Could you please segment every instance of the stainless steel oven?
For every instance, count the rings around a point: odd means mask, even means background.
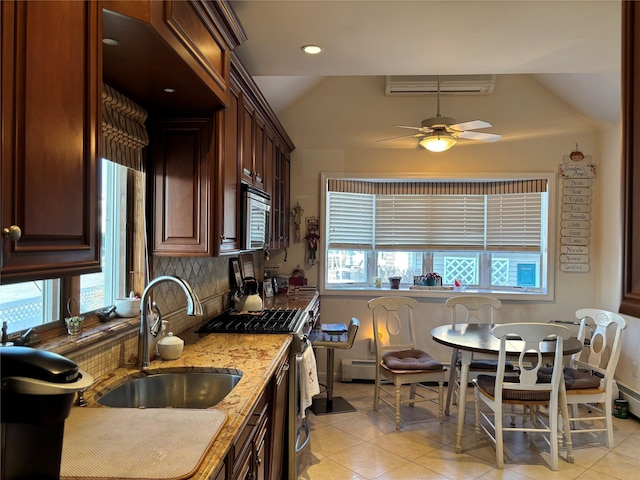
[[[303,355],[306,349],[311,347],[308,337],[319,318],[320,302],[317,293],[305,309],[297,308],[276,308],[265,310],[258,314],[236,314],[232,313],[224,314],[213,319],[199,329],[198,333],[209,333],[224,332],[261,334],[278,333],[289,333],[293,335],[289,357],[288,413],[286,431],[286,476],[287,480],[297,480],[300,466],[300,456],[310,441],[310,428],[300,406],[300,377]]]

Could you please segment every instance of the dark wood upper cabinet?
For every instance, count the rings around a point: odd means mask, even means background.
[[[215,254],[215,239],[212,231],[214,207],[216,203],[213,192],[215,157],[214,128],[214,117],[201,117],[195,118],[177,117],[175,118],[161,118],[154,121],[151,138],[151,164],[150,169],[153,180],[151,194],[153,205],[153,254],[158,255],[181,256],[211,256]]]
[[[3,240],[0,276],[2,283],[7,283],[100,271],[100,243],[97,160],[101,134],[101,14],[98,1],[15,2],[7,0],[0,2],[2,31],[2,123],[1,178],[2,188],[1,225],[3,229],[16,225],[23,231],[20,241]]]
[[[272,221],[271,248],[275,250],[289,247],[290,209],[290,152],[278,139],[273,140],[272,157],[273,172],[271,176],[272,188]]]
[[[140,0],[136,1],[104,0],[102,4],[104,10],[103,21],[104,36],[117,40],[118,46],[104,45],[104,81],[150,110],[170,112],[213,112],[227,106],[229,102],[230,51],[246,40],[246,36],[235,14],[226,1],[178,0]],[[165,92],[166,88],[173,89],[172,93]]]
[[[288,210],[289,193],[288,162],[293,145],[256,85],[235,56],[231,53],[231,65],[227,90],[226,108],[208,112],[184,113],[180,111],[155,113],[152,118],[156,118],[150,141],[150,170],[153,174],[152,193],[153,253],[159,255],[184,256],[212,256],[235,253],[242,250],[242,224],[241,183],[245,182],[270,193],[278,211],[271,227],[277,232],[278,243],[271,241],[271,248],[284,248],[288,241]]]
[[[233,253],[239,251],[241,247],[241,230],[240,226],[241,218],[240,165],[238,160],[239,142],[238,133],[240,129],[239,124],[240,119],[239,112],[241,91],[232,83],[230,87],[229,107],[220,113],[221,120],[224,130],[221,135],[221,143],[219,151],[217,200],[216,219],[216,234],[219,240],[218,254]]]
[[[239,111],[239,160],[241,167],[241,181],[262,189],[271,195],[271,227],[269,248],[280,249],[289,246],[289,219],[290,155],[295,147],[252,79],[235,56],[232,56],[231,83],[241,91]]]
[[[640,123],[636,120],[640,118],[640,9],[635,1],[622,2],[623,23],[622,33],[622,125],[624,176],[625,182],[624,205],[624,221],[623,298],[619,312],[640,318],[640,241],[640,191],[637,186],[640,185]]]

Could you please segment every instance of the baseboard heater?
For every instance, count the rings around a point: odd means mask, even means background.
[[[375,381],[375,360],[343,359],[341,364],[342,370],[342,382],[363,381]]]
[[[628,411],[636,417],[640,418],[640,393],[639,393],[628,386],[619,382],[617,382],[619,392],[619,396],[623,399],[628,401]]]

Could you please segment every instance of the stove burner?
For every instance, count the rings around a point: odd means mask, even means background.
[[[199,329],[196,333],[291,333],[296,332],[299,327],[297,324],[299,320],[301,309],[273,309],[267,310],[257,313],[242,313],[226,312],[210,321]]]

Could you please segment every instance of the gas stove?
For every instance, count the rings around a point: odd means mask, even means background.
[[[238,312],[228,311],[214,318],[200,328],[196,333],[262,333],[266,334],[289,333],[297,333],[304,327],[303,323],[307,323],[304,319],[303,310],[298,308],[275,308],[261,311],[262,312]]]

